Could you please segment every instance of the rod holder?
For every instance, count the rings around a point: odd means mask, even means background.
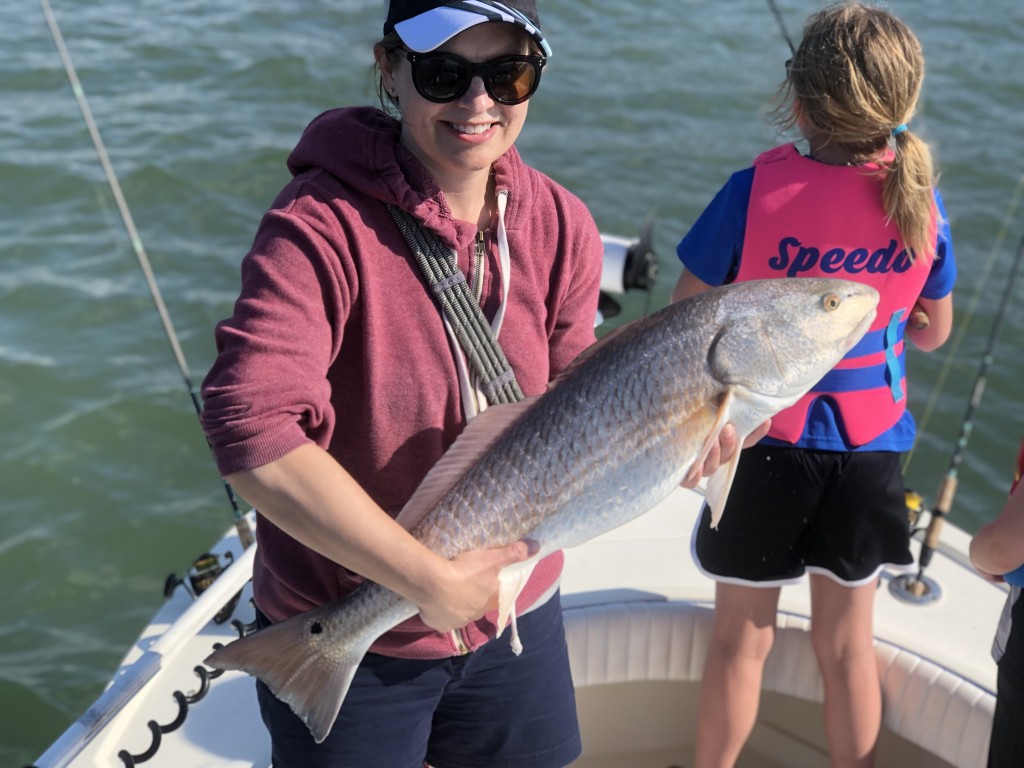
[[[930,603],[938,600],[942,595],[942,590],[938,583],[929,577],[922,574],[915,575],[905,574],[890,579],[889,590],[894,597],[905,602],[918,605]]]

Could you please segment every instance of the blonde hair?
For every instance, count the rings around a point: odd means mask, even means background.
[[[931,256],[934,250],[933,160],[927,144],[905,128],[916,110],[924,76],[924,59],[921,45],[909,28],[887,11],[857,2],[844,2],[829,6],[812,15],[805,24],[802,41],[787,64],[787,81],[783,84],[773,122],[784,130],[801,123],[852,154],[855,163],[876,162],[882,166],[884,211],[899,229],[908,249]],[[887,147],[895,152],[891,159],[879,159]]]

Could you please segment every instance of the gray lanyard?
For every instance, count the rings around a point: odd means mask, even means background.
[[[481,388],[490,405],[515,402],[524,398],[514,373],[478,303],[471,294],[465,276],[459,268],[455,257],[435,233],[421,226],[411,214],[393,205],[389,205],[389,211],[410,248],[435,298],[439,303],[468,359],[470,366],[479,379]]]

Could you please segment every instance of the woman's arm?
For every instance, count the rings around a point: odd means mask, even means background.
[[[280,529],[314,551],[398,593],[417,605],[424,623],[441,632],[466,625],[497,606],[497,576],[502,567],[529,557],[527,543],[519,542],[493,550],[468,552],[448,561],[433,553],[380,508],[344,468],[320,447],[308,443],[261,467],[228,475],[227,480],[249,502]]]

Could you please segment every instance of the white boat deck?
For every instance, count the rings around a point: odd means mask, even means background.
[[[258,716],[251,677],[234,671],[213,680],[206,694],[195,671],[216,642],[226,643],[238,635],[229,623],[215,624],[210,620],[225,599],[244,588],[234,617],[246,622],[252,619],[248,582],[252,550],[242,555],[233,529],[212,551],[234,550],[237,560],[196,602],[179,587],[130,651],[109,690],[37,762],[39,768],[127,765],[119,753],[141,756],[154,745],[156,724],[166,727],[155,755],[144,763],[149,768],[165,766],[267,766],[270,744]],[[562,588],[573,673],[581,694],[626,681],[680,682],[693,687],[699,679],[712,616],[714,583],[696,570],[690,554],[690,536],[702,497],[681,489],[652,511],[629,524],[567,552]],[[996,668],[988,652],[1006,591],[979,578],[964,560],[968,536],[948,523],[943,530],[944,542],[925,574],[941,585],[941,599],[925,604],[908,604],[891,596],[887,579],[877,593],[876,628],[886,701],[886,725],[903,739],[934,748],[944,760],[927,764],[982,768],[994,698]],[[765,674],[766,695],[784,695],[798,702],[821,702],[821,687],[807,637],[808,595],[806,585],[783,588],[778,638]],[[755,736],[765,754],[781,754],[787,767],[823,765],[820,747],[794,746],[813,737],[791,739],[780,753],[778,728]],[[580,709],[586,751],[600,752],[613,731],[591,720],[583,704]],[[659,717],[672,719],[669,730],[692,728],[692,702],[684,702]],[[581,759],[583,766],[626,766],[614,757]],[[631,726],[636,736],[655,721],[647,714]],[[804,714],[809,730],[821,730],[817,716]],[[168,729],[186,709],[184,721]],[[746,765],[776,765],[763,760]],[[184,697],[196,698],[183,707]]]

